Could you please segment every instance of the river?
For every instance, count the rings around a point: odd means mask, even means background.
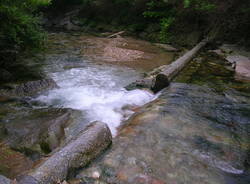
[[[249,83],[236,81],[233,76],[233,71],[229,69],[222,60],[203,53],[186,68],[181,73],[170,86],[156,95],[149,91],[136,89],[128,92],[124,87],[134,81],[142,77],[146,72],[164,64],[172,63],[175,54],[162,50],[151,43],[131,38],[118,38],[112,39],[102,38],[84,34],[50,33],[47,51],[37,56],[42,64],[43,71],[57,83],[58,87],[25,99],[27,103],[15,105],[15,111],[11,110],[4,118],[6,124],[14,122],[17,134],[28,135],[31,124],[42,122],[63,116],[69,112],[75,114],[72,122],[66,129],[66,137],[75,137],[89,123],[97,120],[106,123],[109,127],[113,136],[113,145],[99,158],[85,168],[78,170],[69,177],[69,182],[76,184],[85,183],[90,184],[94,183],[149,184],[180,184],[184,183],[201,184],[248,184],[250,180],[249,176],[250,122],[250,106]],[[35,158],[32,151],[32,160],[39,160],[41,156]],[[25,157],[23,165],[28,163]],[[29,121],[27,125],[21,123]],[[63,112],[57,111],[63,108]],[[27,150],[23,151],[27,156]],[[47,150],[49,153],[54,150]]]

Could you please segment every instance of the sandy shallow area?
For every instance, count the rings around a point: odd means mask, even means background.
[[[167,52],[160,48],[149,42],[128,37],[108,38],[102,37],[98,37],[84,34],[78,35],[71,35],[63,33],[58,34],[50,34],[49,37],[52,45],[49,45],[49,50],[51,47],[55,48],[55,46],[61,51],[66,48],[70,48],[76,51],[80,55],[86,58],[95,62],[102,63],[104,62],[116,65],[126,66],[137,70],[148,71],[152,70],[152,69],[172,62],[174,58],[175,53],[171,52]],[[62,39],[58,39],[59,36]]]

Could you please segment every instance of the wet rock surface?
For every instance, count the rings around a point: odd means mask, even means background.
[[[249,183],[249,171],[250,123],[250,96],[236,91],[228,91],[224,94],[220,94],[209,88],[177,83],[173,83],[170,87],[162,92],[158,99],[142,108],[141,111],[128,120],[118,135],[114,140],[111,148],[104,156],[100,158],[88,167],[79,172],[79,174],[75,177],[81,180],[77,183],[85,183],[89,184],[96,183],[129,183],[133,184],[146,183],[171,183],[218,184],[234,182],[239,184],[243,184]]]
[[[34,81],[30,81],[25,83],[19,84],[12,84],[6,85],[0,89],[0,95],[11,96],[16,96],[18,97],[35,95],[35,94],[58,87],[54,80],[52,79],[42,79],[40,80]]]
[[[72,121],[71,113],[72,113],[70,109],[60,109],[47,108],[43,109],[39,109],[30,111],[23,111],[23,113],[18,114],[2,123],[4,131],[3,140],[6,144],[12,148],[20,151],[25,153],[30,156],[35,158],[41,154],[46,154],[50,152],[59,146],[65,139],[65,129]]]
[[[20,175],[31,168],[32,168],[33,164],[33,162],[23,154],[12,149],[6,145],[2,143],[0,143],[0,156],[1,154],[0,161],[0,174],[1,174],[9,178],[13,179],[17,176]],[[1,184],[2,184],[1,182],[1,178],[0,181]]]

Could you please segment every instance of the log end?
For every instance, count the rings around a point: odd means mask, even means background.
[[[167,76],[163,74],[162,75],[161,73],[157,75],[151,87],[151,90],[155,93],[159,92],[160,90],[164,89],[164,88],[169,86],[170,82]]]

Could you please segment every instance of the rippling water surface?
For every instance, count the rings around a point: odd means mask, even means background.
[[[90,121],[98,120],[107,123],[111,130],[114,136],[116,133],[116,127],[118,127],[122,121],[126,119],[133,114],[133,107],[141,106],[155,98],[154,95],[144,90],[136,90],[128,91],[122,88],[139,77],[138,73],[134,70],[125,67],[113,66],[106,66],[94,64],[90,64],[89,62],[85,61],[88,65],[80,68],[63,69],[63,63],[60,70],[60,65],[56,65],[57,67],[56,72],[53,72],[53,68],[49,68],[51,77],[54,79],[60,88],[49,91],[49,92],[38,97],[37,100],[44,102],[48,105],[70,108],[80,110],[86,113],[86,118]]]

